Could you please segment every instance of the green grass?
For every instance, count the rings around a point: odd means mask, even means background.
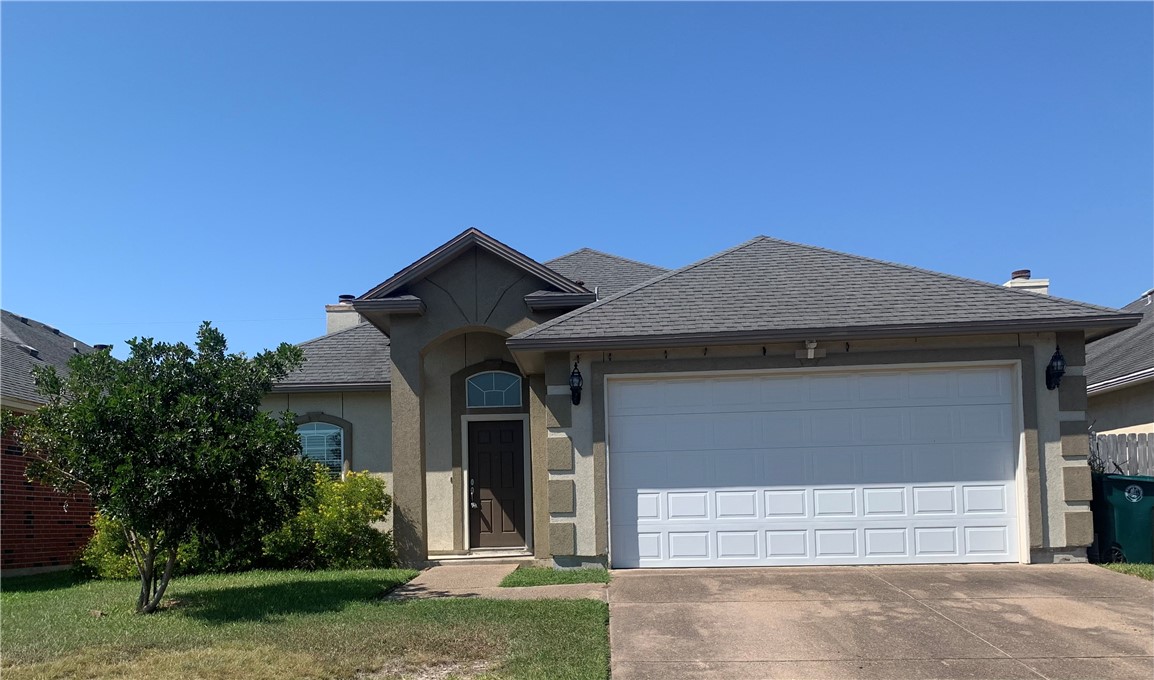
[[[1109,569],[1121,573],[1137,576],[1146,580],[1154,581],[1154,564],[1132,563],[1111,563],[1099,565]]]
[[[500,587],[525,587],[551,585],[591,583],[608,583],[610,578],[607,570],[599,568],[588,568],[564,570],[536,567],[521,567],[511,573],[502,580]]]
[[[0,602],[3,654],[0,671],[5,680],[94,677],[148,680],[177,677],[267,680],[307,678],[384,678],[408,675],[430,668],[455,670],[458,675],[504,678],[605,678],[608,674],[607,604],[591,600],[504,601],[477,599],[449,599],[396,602],[382,599],[388,590],[412,578],[415,572],[402,570],[259,572],[177,578],[171,583],[163,611],[145,616],[133,614],[137,583],[125,581],[76,582],[64,575],[4,579]]]

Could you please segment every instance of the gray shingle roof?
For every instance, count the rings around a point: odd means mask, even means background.
[[[1093,342],[1087,346],[1087,362],[1085,372],[1089,386],[1154,368],[1154,304],[1151,300],[1151,295],[1147,294],[1124,307],[1123,311],[1144,314],[1143,319],[1138,325]]]
[[[44,323],[14,314],[6,310],[0,310],[0,391],[4,396],[36,403],[45,403],[45,399],[36,389],[31,372],[34,366],[52,365],[60,372],[67,372],[67,361],[78,353],[92,352],[92,347]],[[35,350],[34,356],[27,348]]]
[[[1132,324],[1134,320],[1116,319],[1117,310],[1003,287],[907,266],[759,236],[750,241],[699,262],[661,276],[514,336],[509,341],[510,348],[619,346],[676,340],[682,344],[806,337],[839,337],[937,331],[942,334],[972,332],[977,328],[1021,329],[1025,326],[1043,328],[1115,323],[1116,328]]]
[[[590,249],[584,248],[544,263],[548,267],[570,279],[583,281],[585,288],[591,291],[596,287],[599,295],[603,298],[649,280],[668,271],[663,268]]]
[[[373,386],[382,387],[391,382],[390,342],[388,338],[375,327],[366,322],[353,327],[332,333],[300,344],[307,360],[302,368],[289,376],[275,387],[273,391],[282,391],[312,387],[322,388],[328,386]]]

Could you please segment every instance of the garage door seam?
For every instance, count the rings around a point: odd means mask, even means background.
[[[964,631],[992,648],[1042,679],[1049,680],[1046,676],[1008,653],[993,643],[967,628],[958,622],[915,597],[907,591],[883,578],[867,568],[866,573],[875,578],[906,596],[919,605]]]

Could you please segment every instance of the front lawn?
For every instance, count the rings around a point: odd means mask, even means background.
[[[1132,563],[1108,563],[1099,565],[1112,570],[1121,573],[1137,576],[1144,579],[1154,581],[1154,564]]]
[[[517,569],[504,578],[500,584],[501,587],[525,587],[549,585],[577,584],[586,583],[608,583],[610,578],[607,570],[599,568],[587,568],[563,570],[537,567],[522,567]]]
[[[404,570],[365,570],[361,571],[265,572],[175,578],[166,596],[167,607],[155,615],[132,614],[138,584],[130,581],[98,581],[75,583],[60,575],[4,579],[0,602],[3,654],[1,673],[6,680],[88,677],[158,680],[179,677],[209,677],[218,679],[287,680],[297,678],[385,678],[415,675],[428,668],[458,677],[561,678],[605,678],[608,674],[607,604],[591,600],[502,601],[477,599],[449,599],[396,602],[381,599],[388,590],[411,579],[416,572]]]

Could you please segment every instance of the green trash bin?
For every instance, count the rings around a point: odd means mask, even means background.
[[[1130,476],[1094,473],[1093,478],[1093,496],[1092,507],[1098,560],[1104,562],[1154,563],[1154,476]]]

